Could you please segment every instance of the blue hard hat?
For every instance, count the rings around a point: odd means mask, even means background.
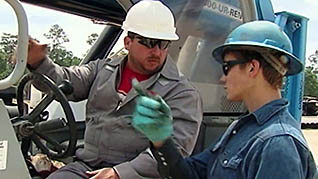
[[[303,70],[303,65],[301,61],[297,57],[292,54],[292,50],[293,51],[291,42],[287,35],[279,26],[274,23],[267,21],[253,21],[241,25],[234,29],[228,36],[224,44],[220,46],[213,50],[212,54],[216,61],[222,62],[224,50],[230,48],[237,48],[244,49],[244,48],[257,50],[258,49],[261,54],[267,51],[268,53],[275,52],[280,52],[288,58],[287,67],[287,71],[285,75],[293,75],[299,73]]]

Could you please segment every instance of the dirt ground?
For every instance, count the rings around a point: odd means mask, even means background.
[[[305,129],[303,130],[302,130],[306,139],[311,150],[316,162],[317,165],[318,163],[318,136],[317,138],[318,134],[318,129]]]

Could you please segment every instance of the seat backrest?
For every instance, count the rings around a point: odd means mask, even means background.
[[[216,116],[209,114],[204,114],[202,124],[201,124],[199,133],[195,147],[191,155],[194,155],[201,152],[210,145],[213,145],[224,132],[227,128],[236,118],[237,117],[227,116]]]

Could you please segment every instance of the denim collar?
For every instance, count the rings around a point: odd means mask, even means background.
[[[261,125],[268,121],[274,115],[278,112],[288,107],[288,101],[285,99],[281,99],[283,98],[275,100],[274,100],[264,105],[260,108],[255,111],[244,116],[243,118],[254,118],[259,125]]]

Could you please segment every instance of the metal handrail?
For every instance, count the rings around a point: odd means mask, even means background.
[[[0,90],[5,89],[9,87],[18,82],[18,81],[22,76],[24,73],[26,67],[28,48],[28,37],[29,39],[28,30],[28,24],[26,14],[21,4],[18,0],[5,0],[14,10],[17,17],[18,25],[18,42],[16,60],[17,58],[15,67],[12,73],[6,78],[2,80],[0,80]]]

